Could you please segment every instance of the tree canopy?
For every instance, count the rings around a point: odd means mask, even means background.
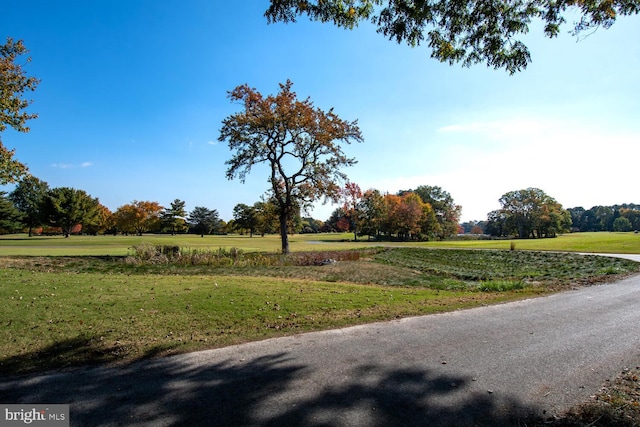
[[[164,225],[171,230],[171,235],[175,235],[175,233],[185,231],[188,227],[185,219],[187,215],[185,208],[186,202],[178,199],[174,199],[169,208],[164,208],[161,214],[161,218]]]
[[[631,230],[640,230],[640,205],[636,204],[622,204],[624,205],[602,206],[594,206],[586,211],[583,207],[569,208],[572,220],[572,229],[575,231],[585,232],[600,231],[620,231],[620,228],[626,229],[628,224],[624,221],[618,221],[617,226],[615,221],[622,217],[627,219],[631,225]]]
[[[217,227],[220,222],[217,210],[213,209],[213,210],[200,206],[196,206],[189,214],[187,221],[196,233],[200,234],[201,237],[212,232]]]
[[[229,166],[226,174],[228,179],[239,178],[243,183],[255,164],[266,163],[270,168],[269,180],[271,197],[277,203],[283,254],[289,253],[288,232],[288,222],[294,217],[296,209],[302,208],[321,198],[338,201],[340,197],[340,181],[346,181],[346,175],[339,169],[344,166],[350,166],[356,163],[355,159],[349,158],[345,155],[339,143],[361,142],[363,138],[355,120],[351,122],[340,119],[331,109],[327,112],[315,107],[309,99],[298,101],[296,93],[291,90],[292,81],[280,85],[279,94],[265,97],[255,89],[245,85],[238,86],[228,94],[231,101],[241,103],[245,109],[226,118],[220,131],[219,141],[226,142],[233,153],[232,158],[225,163]]]
[[[13,233],[20,230],[22,223],[22,214],[13,203],[10,198],[6,197],[5,192],[0,192],[0,233]]]
[[[569,231],[571,226],[571,214],[566,210],[553,198],[538,188],[529,188],[521,190],[513,191],[504,194],[499,201],[502,207],[500,210],[488,213],[487,231],[491,234],[501,236],[515,235],[520,238],[530,238],[555,237],[557,233]]]
[[[236,205],[233,209],[233,216],[235,223],[237,229],[242,230],[248,230],[251,238],[252,237],[257,228],[259,219],[258,218],[257,209],[253,206],[249,206],[245,204],[241,203]]]
[[[15,41],[8,36],[6,43],[0,46],[0,132],[4,132],[8,126],[19,132],[28,132],[27,121],[37,117],[37,114],[25,112],[25,110],[32,102],[23,98],[26,91],[34,91],[39,81],[35,78],[27,76],[21,64],[16,60],[28,52],[21,40]],[[10,150],[4,146],[0,139],[0,184],[13,183],[26,174],[28,169],[25,165],[14,158],[15,150]],[[25,63],[30,62],[30,58],[25,58]]]
[[[372,189],[362,192],[358,186],[349,182],[343,191],[345,193],[344,204],[333,212],[323,227],[326,231],[353,231],[355,235],[367,235],[376,239],[421,240],[428,240],[434,238],[440,238],[443,229],[438,220],[436,212],[430,203],[424,202],[419,193],[412,191],[401,191],[398,195],[388,194],[383,194],[378,190]],[[457,232],[457,223],[454,231]]]
[[[135,200],[129,204],[126,204],[118,208],[114,214],[115,224],[118,229],[125,233],[135,233],[141,236],[143,233],[155,228],[161,223],[161,213],[163,208],[158,202],[152,201],[139,201]]]
[[[44,198],[42,212],[46,223],[52,226],[61,228],[65,237],[69,237],[73,228],[78,225],[87,226],[94,223],[98,220],[98,210],[99,202],[97,198],[93,198],[84,191],[68,187],[60,187],[49,190]]]
[[[450,64],[461,62],[465,67],[482,62],[496,69],[505,69],[512,74],[525,68],[531,60],[529,48],[517,38],[527,33],[532,20],[539,19],[544,25],[544,34],[551,39],[559,34],[561,25],[566,22],[565,15],[570,12],[579,14],[578,22],[574,22],[572,32],[576,34],[598,27],[609,28],[618,16],[637,14],[640,10],[640,0],[558,0],[554,1],[538,0],[312,0],[271,0],[265,15],[269,22],[295,22],[299,16],[305,15],[314,20],[333,23],[339,27],[352,28],[362,21],[369,20],[377,27],[377,31],[389,39],[415,46],[425,43],[432,49],[431,57]]]
[[[407,192],[413,192],[417,194],[423,202],[429,204],[434,212],[437,223],[434,231],[438,238],[442,240],[455,234],[458,232],[458,222],[460,218],[462,207],[456,204],[451,194],[438,186],[421,185],[414,190],[410,190]],[[400,194],[406,193],[401,191]]]
[[[10,193],[9,197],[15,205],[23,214],[22,222],[28,227],[28,232],[30,238],[33,232],[33,228],[43,224],[44,220],[42,212],[43,204],[45,198],[49,190],[49,185],[32,175],[28,175],[21,179],[15,189]]]

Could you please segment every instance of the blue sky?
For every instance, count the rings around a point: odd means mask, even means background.
[[[623,17],[609,30],[601,29],[577,42],[566,25],[560,38],[547,40],[537,24],[525,38],[534,59],[526,70],[514,76],[479,64],[468,69],[431,60],[428,47],[411,48],[387,40],[366,23],[351,32],[302,18],[297,24],[267,24],[263,14],[269,1],[149,0],[4,2],[0,20],[1,36],[24,40],[32,58],[27,72],[41,79],[29,111],[38,112],[39,118],[30,122],[31,133],[3,132],[3,144],[17,150],[16,157],[29,165],[31,173],[55,187],[68,186],[85,190],[112,210],[134,200],[154,200],[167,207],[176,198],[186,201],[188,211],[199,205],[218,210],[222,218],[229,221],[236,203],[254,204],[268,188],[266,169],[255,168],[245,183],[225,180],[225,161],[231,157],[227,145],[217,142],[221,121],[239,108],[228,101],[226,92],[245,82],[265,94],[277,93],[279,83],[291,78],[297,95],[324,109],[334,108],[341,119],[358,120],[365,142],[344,148],[359,164],[344,171],[360,186],[392,193],[422,185],[437,185],[448,191],[463,209],[463,220],[481,220],[499,206],[498,199],[508,191],[537,186],[567,207],[640,203],[637,174],[640,157],[640,16]],[[335,206],[318,206],[311,215],[325,221]]]

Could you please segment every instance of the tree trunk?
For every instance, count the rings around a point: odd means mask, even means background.
[[[282,254],[290,254],[288,235],[287,230],[288,232],[287,222],[288,224],[288,219],[285,208],[281,210],[285,211],[279,214],[280,229],[282,248]]]

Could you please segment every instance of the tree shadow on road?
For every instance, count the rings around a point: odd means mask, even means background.
[[[122,359],[121,353],[127,350],[116,345],[106,346],[94,337],[77,336],[72,338],[59,341],[51,345],[35,351],[16,355],[0,359],[0,375],[9,375],[34,373],[46,370],[68,368],[75,366],[95,365],[109,363],[115,363]],[[152,348],[139,358],[142,359],[149,358],[175,347],[175,345],[165,345]]]
[[[28,375],[0,380],[0,403],[70,403],[71,426],[151,425],[182,426],[239,426],[252,425],[275,426],[404,426],[517,425],[536,409],[507,397],[481,390],[472,379],[428,370],[359,363],[351,365],[341,378],[331,378],[301,363],[287,353],[275,354],[246,360],[239,358],[216,360],[207,364],[195,363],[206,360],[207,354],[149,359],[124,366],[83,368],[64,372]]]
[[[472,378],[439,373],[423,369],[385,367],[376,365],[359,365],[351,371],[347,382],[338,386],[330,386],[308,399],[299,401],[290,409],[265,421],[262,425],[273,426],[291,425],[300,426],[453,426],[520,426],[522,421],[529,419],[537,410],[507,397],[500,397],[473,387],[474,382]]]

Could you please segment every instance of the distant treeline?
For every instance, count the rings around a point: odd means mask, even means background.
[[[629,203],[625,204],[608,206],[595,206],[587,210],[582,207],[576,207],[567,209],[571,217],[571,232],[621,231],[623,232],[640,230],[640,204]],[[461,224],[461,232],[468,234],[490,234],[487,226],[490,221],[485,220],[481,221],[468,221]]]
[[[587,210],[582,207],[569,208],[568,210],[572,219],[572,231],[586,232],[595,231],[627,231],[640,230],[640,204],[627,204],[607,206],[595,206]]]

